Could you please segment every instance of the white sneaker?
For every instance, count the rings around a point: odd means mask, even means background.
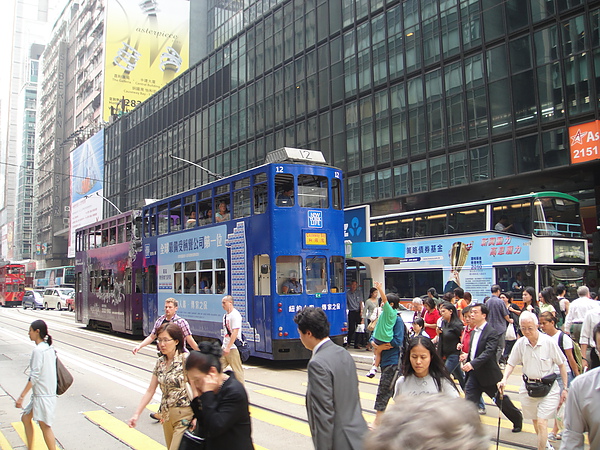
[[[377,367],[375,366],[373,366],[367,374],[366,376],[370,378],[374,378],[377,372]]]
[[[547,441],[546,446],[546,450],[555,450],[553,446],[551,445],[549,441]]]

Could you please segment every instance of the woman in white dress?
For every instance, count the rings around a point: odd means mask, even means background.
[[[29,370],[29,380],[16,402],[16,408],[22,408],[24,398],[31,389],[32,393],[30,402],[24,409],[22,417],[26,436],[28,449],[34,449],[34,430],[32,420],[37,421],[42,431],[45,443],[49,450],[56,450],[55,437],[51,426],[54,419],[57,397],[56,351],[51,347],[52,339],[48,332],[46,323],[42,320],[36,320],[29,327],[29,338],[37,344],[31,355]]]

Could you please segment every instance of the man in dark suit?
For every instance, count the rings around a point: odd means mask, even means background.
[[[522,428],[523,416],[506,394],[501,401],[496,397],[497,389],[497,384],[502,378],[502,373],[497,363],[496,354],[500,333],[487,323],[486,319],[489,311],[485,304],[477,304],[472,306],[471,313],[471,321],[473,328],[471,335],[470,352],[461,354],[461,359],[468,362],[462,367],[466,374],[466,380],[465,393],[466,399],[477,405],[483,392],[495,400],[496,404],[501,404],[503,413],[513,424],[512,432],[520,432]]]
[[[317,450],[361,450],[363,437],[367,430],[367,426],[362,414],[359,396],[357,371],[353,358],[349,353],[329,339],[329,323],[325,314],[321,308],[307,307],[297,313],[294,320],[298,327],[300,338],[305,347],[314,353],[308,364],[308,384],[306,396],[306,402],[309,424],[314,445]]]

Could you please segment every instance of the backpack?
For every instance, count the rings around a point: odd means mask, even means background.
[[[583,358],[582,355],[581,348],[578,343],[571,339],[573,346],[573,356],[578,368],[580,374],[583,373],[583,366],[582,362]],[[566,355],[564,348],[563,340],[565,335],[561,330],[558,342],[559,342],[559,346],[562,352]]]

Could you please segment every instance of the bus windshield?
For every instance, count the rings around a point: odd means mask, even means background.
[[[534,216],[533,229],[536,236],[582,237],[583,233],[581,217],[579,211],[579,204],[571,200],[560,198],[549,198],[539,198],[535,200],[533,212]]]

